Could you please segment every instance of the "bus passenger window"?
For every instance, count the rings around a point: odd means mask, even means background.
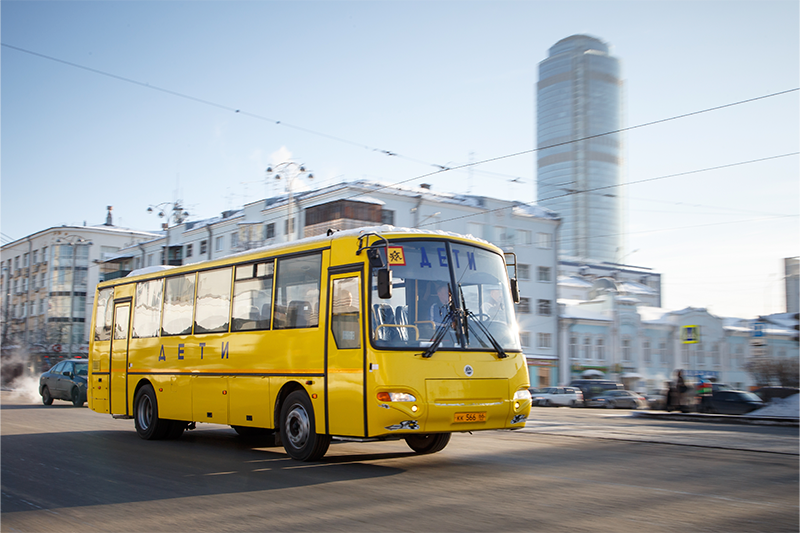
[[[305,256],[279,260],[277,270],[275,316],[275,329],[314,327],[319,325],[319,302],[321,271],[321,253]]]
[[[232,272],[230,268],[215,270],[198,273],[198,282],[195,317],[195,334],[201,333],[228,332],[228,316],[230,309],[231,277]]]
[[[95,341],[107,341],[111,339],[112,322],[113,312],[113,287],[99,291],[97,299],[97,303],[95,323]]]
[[[149,281],[137,283],[136,292],[136,300],[133,315],[133,329],[132,336],[135,338],[149,338],[158,336],[161,319],[161,309],[163,286],[164,279],[158,279]]]
[[[191,334],[194,296],[195,274],[189,274],[172,277],[166,280],[162,331],[162,335],[184,335]]]
[[[233,302],[232,321],[232,331],[244,331],[266,329],[270,328],[274,263],[270,262],[251,264],[236,267]]]

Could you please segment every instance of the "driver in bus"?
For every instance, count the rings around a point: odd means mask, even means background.
[[[436,292],[439,301],[431,305],[430,310],[430,319],[437,325],[443,322],[444,319],[450,311],[450,292],[447,284],[443,284],[439,285]]]
[[[500,290],[498,288],[494,288],[489,291],[489,298],[484,304],[483,308],[483,312],[490,317],[493,318],[503,309],[503,303]]]

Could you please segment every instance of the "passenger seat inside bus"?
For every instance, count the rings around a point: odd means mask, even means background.
[[[304,327],[308,326],[310,311],[310,302],[294,300],[289,303],[287,314],[286,328]]]
[[[392,307],[388,304],[374,304],[373,307],[376,336],[378,341],[394,341],[401,337],[397,331],[404,328],[388,327],[379,328],[380,325],[392,325],[396,324],[395,317]]]

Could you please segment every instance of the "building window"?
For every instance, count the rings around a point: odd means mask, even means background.
[[[467,223],[467,233],[472,235],[477,238],[483,238],[483,224],[471,222]]]
[[[705,356],[703,347],[701,343],[698,343],[694,346],[696,346],[696,358],[697,366],[705,366]]]
[[[383,209],[381,211],[381,220],[382,224],[394,225],[394,217],[395,213],[393,210]]]
[[[551,268],[547,267],[539,266],[538,269],[538,282],[551,282]]]
[[[275,237],[275,224],[273,223],[269,223],[264,226],[265,235],[265,239],[271,239]]]
[[[193,244],[187,244],[186,247],[186,258],[192,257],[193,251]]]
[[[551,333],[537,333],[538,341],[538,348],[551,348]]]
[[[236,232],[235,232],[230,235],[230,239],[231,249],[233,249],[238,246],[239,236],[240,235]]]
[[[651,344],[649,340],[647,340],[643,342],[643,353],[644,361],[646,365],[650,365],[651,363]]]
[[[219,252],[223,250],[224,246],[223,236],[217,236],[215,240],[215,251]]]
[[[519,229],[518,231],[517,238],[518,244],[523,245],[529,245],[532,243],[531,232],[530,230]]]
[[[35,264],[33,265],[38,264],[38,250],[34,250],[32,253],[32,263]]]
[[[290,218],[292,219],[288,219],[284,220],[284,235],[289,235],[290,233],[294,233],[294,225],[295,218]]]
[[[682,361],[683,366],[688,366],[689,362],[689,350],[687,345],[683,345],[681,349]]]
[[[667,359],[666,344],[663,340],[659,344],[659,356],[660,362],[662,366],[669,366],[668,363]]]
[[[583,349],[583,358],[586,360],[591,360],[592,356],[591,350],[592,348],[592,342],[591,337],[588,336],[584,338]]]
[[[717,367],[721,366],[720,354],[719,349],[719,345],[716,343],[712,345],[711,352],[711,357],[713,366]]]
[[[537,233],[537,247],[543,249],[551,249],[553,245],[552,240],[552,234],[546,233]]]
[[[20,268],[20,257],[18,256],[16,256],[14,260],[14,269],[17,270]]]
[[[631,339],[622,339],[622,356],[623,362],[628,363],[632,362],[631,343]]]
[[[29,254],[27,253],[26,252],[23,256],[23,268],[27,268],[29,265]]]
[[[571,360],[578,360],[577,336],[571,334],[569,342],[569,355]]]
[[[551,305],[551,300],[545,299],[539,299],[537,304],[538,314],[540,316],[551,316],[552,312]]]
[[[526,264],[518,264],[517,267],[517,273],[518,279],[523,280],[530,280],[530,265]]]
[[[520,343],[522,347],[529,347],[530,345],[530,333],[528,332],[520,332]]]
[[[46,246],[42,248],[41,262],[47,262],[47,248]]]
[[[517,303],[517,312],[522,314],[526,313],[530,313],[530,298],[525,297],[521,297],[518,305]]]
[[[596,347],[597,353],[597,360],[600,361],[605,361],[604,340],[603,336],[597,339]]]
[[[208,244],[206,240],[204,240],[200,242],[200,255],[202,256],[206,254],[208,250]]]

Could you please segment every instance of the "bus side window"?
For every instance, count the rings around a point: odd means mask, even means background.
[[[161,308],[164,279],[157,279],[149,281],[137,283],[135,306],[133,312],[133,329],[132,336],[135,338],[143,338],[158,337],[161,319]]]
[[[97,305],[95,323],[95,341],[107,341],[111,339],[111,335],[113,311],[113,304],[111,303],[113,298],[113,287],[99,291],[97,299]]]
[[[283,259],[279,259],[277,269],[274,328],[279,329],[292,328],[315,327],[319,325],[319,300],[321,277],[321,254],[314,254],[305,256]]]
[[[196,275],[190,274],[174,276],[166,279],[162,331],[162,335],[182,335],[191,334],[193,319],[194,288]]]
[[[274,262],[269,262],[237,266],[235,275],[232,318],[232,331],[245,331],[265,329],[270,328]]]
[[[359,320],[360,302],[358,295],[358,278],[334,279],[333,284],[331,319],[331,328],[337,347],[343,349],[360,348]]]
[[[198,283],[196,303],[194,333],[228,332],[228,316],[230,308],[231,293],[231,282],[232,268],[216,270],[198,273]]]

